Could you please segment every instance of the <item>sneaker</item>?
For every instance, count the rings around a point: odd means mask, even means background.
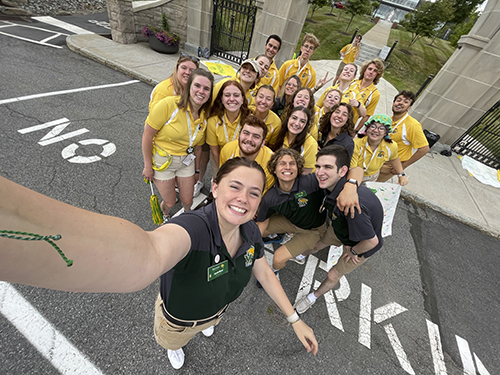
[[[214,332],[214,326],[212,326],[204,330],[202,330],[203,335],[207,337],[210,337]]]
[[[168,357],[171,364],[174,369],[179,369],[183,366],[185,357],[184,353],[182,348],[181,348],[177,350],[172,350],[168,349]]]
[[[268,244],[273,243],[280,244],[283,240],[284,236],[280,234],[277,234],[273,236],[271,235],[267,237],[264,237],[263,240],[264,244]]]
[[[299,256],[290,259],[290,260],[299,264],[300,265],[304,265],[307,257],[302,255],[302,254],[297,255]]]
[[[204,185],[202,181],[198,181],[194,186],[194,190],[193,197],[197,197],[200,193]]]
[[[170,219],[172,217],[168,214],[163,214],[163,224],[167,223]]]
[[[311,300],[306,296],[305,296],[296,303],[295,302],[294,308],[296,309],[297,313],[302,314],[306,312],[315,302],[311,302]]]

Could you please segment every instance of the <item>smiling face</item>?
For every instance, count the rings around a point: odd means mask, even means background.
[[[257,79],[260,72],[256,72],[253,67],[253,66],[247,63],[242,66],[241,67],[239,72],[240,74],[240,80],[243,82],[250,83],[250,84],[254,83],[256,79]]]
[[[260,69],[260,78],[264,77],[267,73],[269,69],[270,65],[269,59],[263,56],[262,56],[255,60],[259,63]]]
[[[300,134],[304,129],[306,126],[308,122],[308,117],[306,113],[302,111],[299,110],[292,113],[289,118],[287,126],[289,133],[296,135]]]
[[[291,96],[295,93],[299,86],[299,82],[294,78],[292,78],[288,80],[289,81],[285,84],[285,88],[284,93],[289,96]]]
[[[241,130],[238,140],[240,151],[241,156],[251,158],[256,155],[264,144],[265,140],[263,136],[263,129],[259,127],[253,126],[247,125],[249,124],[244,124]]]
[[[340,76],[340,79],[343,80],[348,81],[352,81],[355,77],[357,69],[356,68],[353,64],[347,64],[344,68]]]
[[[271,59],[273,59],[276,55],[278,52],[280,48],[280,44],[277,40],[273,39],[269,39],[269,40],[265,47],[265,54]]]
[[[320,188],[325,189],[332,191],[335,186],[340,179],[347,173],[348,169],[346,166],[343,167],[339,170],[336,165],[336,157],[332,155],[323,155],[318,158],[315,165],[316,171],[316,177],[318,180]]]
[[[187,60],[180,63],[177,68],[177,78],[183,88],[186,84],[193,70],[197,68],[194,62],[190,60]]]
[[[197,106],[201,106],[208,101],[211,91],[211,84],[210,80],[206,77],[199,75],[194,77],[191,85],[190,92],[190,99],[191,105]]]
[[[368,139],[376,143],[377,145],[383,138],[383,137],[387,135],[388,131],[386,126],[377,122],[373,122],[368,127],[366,131],[366,132]]]
[[[255,102],[256,110],[257,111],[261,113],[267,113],[273,105],[274,103],[274,93],[270,90],[265,88],[261,88],[258,92],[255,98]]]
[[[292,156],[288,155],[283,155],[278,161],[276,165],[275,172],[276,177],[279,182],[286,182],[293,181],[297,178],[298,174],[298,169],[296,160]]]
[[[345,125],[348,120],[349,114],[349,112],[346,106],[342,105],[337,108],[332,114],[330,118],[330,121],[332,130],[337,131]]]
[[[229,85],[224,89],[222,97],[222,103],[227,112],[238,112],[243,104],[244,98],[239,88],[234,85]]]
[[[409,110],[412,105],[412,100],[407,98],[402,95],[401,95],[396,98],[396,99],[393,104],[392,110],[394,115],[401,115],[405,113]]]
[[[330,91],[329,91],[324,100],[324,105],[325,109],[331,109],[335,104],[339,104],[341,100],[341,96],[338,91],[334,90]]]
[[[233,170],[221,179],[218,184],[214,182],[212,185],[212,193],[215,199],[220,226],[230,225],[238,226],[252,220],[256,213],[260,203],[265,182],[262,174],[258,169],[241,166]]]
[[[310,100],[310,96],[308,90],[304,89],[302,89],[297,92],[293,102],[293,106],[295,107],[302,106],[307,108],[309,106]]]

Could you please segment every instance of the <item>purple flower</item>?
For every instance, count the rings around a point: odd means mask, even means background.
[[[143,36],[148,39],[149,37],[153,35],[160,41],[164,44],[168,46],[173,46],[178,47],[180,43],[180,37],[174,33],[170,33],[165,30],[161,30],[160,28],[145,26],[142,31]]]

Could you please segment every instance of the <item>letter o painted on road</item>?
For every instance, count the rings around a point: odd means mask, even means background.
[[[80,147],[77,143],[73,143],[63,149],[61,153],[62,157],[68,161],[72,163],[90,163],[95,162],[101,160],[101,157],[96,155],[92,156],[76,156],[76,150]],[[113,154],[116,150],[115,144],[103,139],[88,139],[77,142],[82,146],[94,144],[97,145],[102,145],[103,151],[99,154],[103,157],[108,157]]]

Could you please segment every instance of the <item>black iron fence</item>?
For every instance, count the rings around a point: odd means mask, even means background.
[[[467,155],[482,163],[495,169],[500,169],[500,101],[499,101],[489,109],[471,128],[452,144],[452,150],[461,155]]]
[[[239,64],[248,57],[254,28],[256,11],[255,0],[214,0],[211,42],[211,54]]]

